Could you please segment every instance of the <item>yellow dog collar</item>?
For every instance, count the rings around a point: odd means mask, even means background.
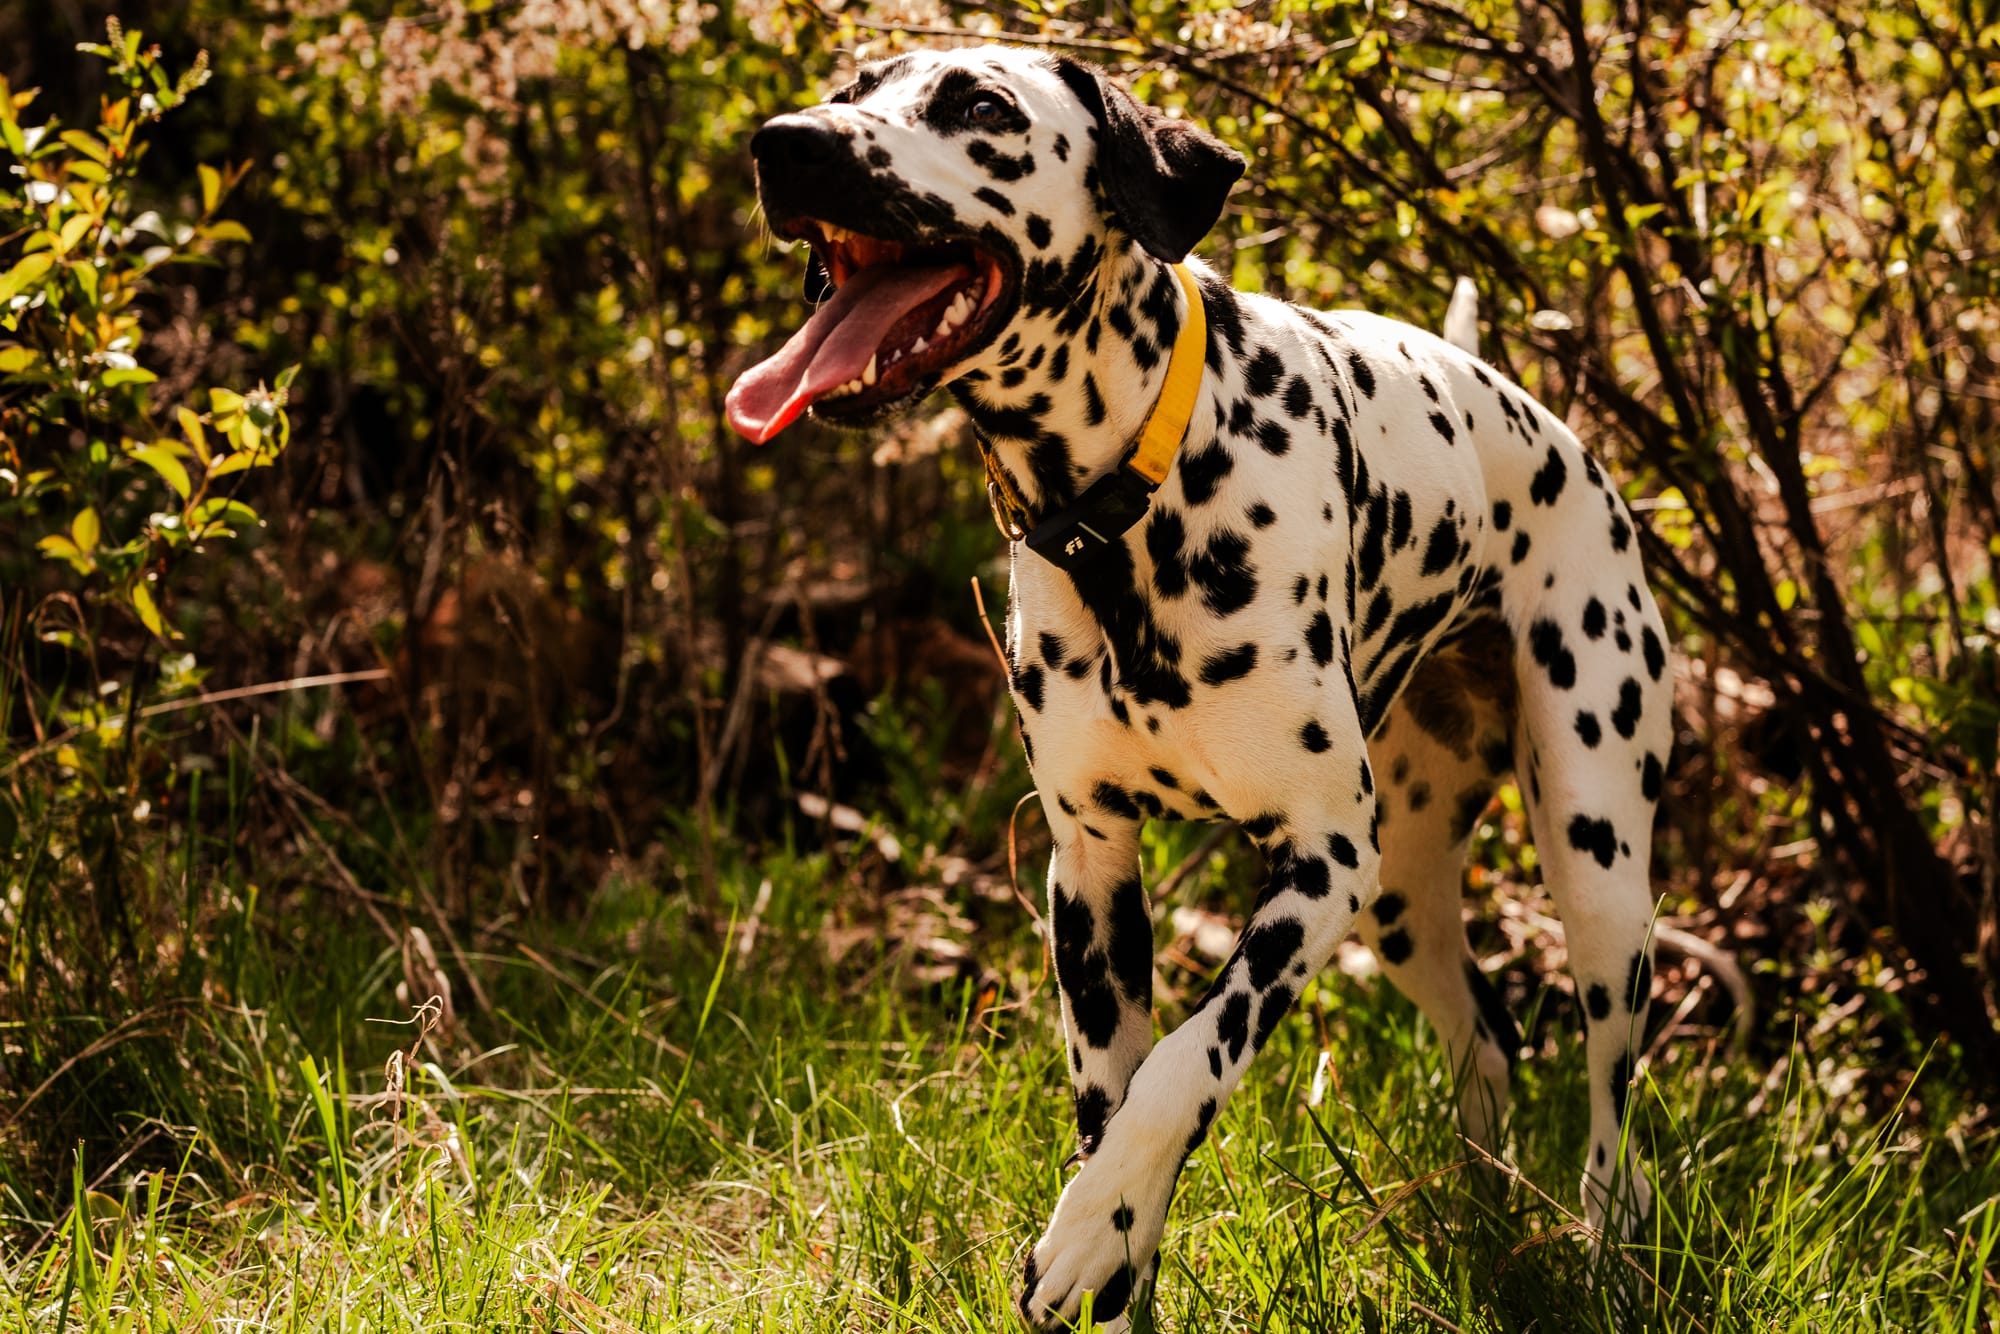
[[[1165,481],[1191,420],[1203,376],[1206,347],[1205,308],[1194,276],[1183,263],[1172,267],[1187,297],[1188,314],[1175,340],[1164,387],[1138,439],[1136,450],[1125,465],[1156,488]]]
[[[981,442],[989,477],[989,502],[1000,530],[1010,541],[1023,540],[1040,556],[1064,568],[1076,568],[1119,539],[1149,510],[1152,492],[1166,479],[1188,428],[1199,393],[1207,350],[1205,310],[1196,280],[1184,264],[1172,268],[1187,297],[1187,314],[1175,339],[1163,388],[1123,465],[1089,487],[1077,501],[1024,531],[1027,508]]]

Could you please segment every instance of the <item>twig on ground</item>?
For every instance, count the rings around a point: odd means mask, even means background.
[[[189,698],[158,703],[140,708],[134,716],[140,719],[151,718],[203,706],[268,695],[321,687],[386,679],[391,674],[385,669],[377,668],[304,677],[203,693]],[[7,777],[28,763],[67,744],[88,729],[80,726],[70,728],[23,751],[0,769],[0,777]]]
[[[749,712],[750,703],[755,694],[762,659],[770,647],[770,638],[787,598],[783,596],[773,596],[758,629],[745,644],[739,665],[736,686],[725,708],[723,725],[708,763],[700,775],[699,804],[704,810],[712,800],[728,767]],[[796,589],[791,589],[793,599],[798,596]]]
[[[995,695],[993,713],[984,748],[968,782],[962,805],[967,820],[977,810],[989,784],[1000,767],[1000,744],[1013,705],[1006,690],[1002,690]],[[1001,670],[1003,681],[1008,678],[1005,657],[989,620],[984,602],[982,586],[976,576],[970,579],[974,600],[981,624]]]
[[[1411,1309],[1432,1322],[1440,1328],[1451,1331],[1455,1334],[1466,1334],[1462,1327],[1450,1321],[1440,1314],[1412,1298],[1408,1303]]]
[[[1018,846],[1016,824],[1021,809],[1029,800],[1038,796],[1038,790],[1030,790],[1016,802],[1008,820],[1008,882],[1015,899],[1029,916],[1042,943],[1042,972],[1037,982],[1037,988],[1047,981],[1052,967],[1052,940],[1039,911],[1020,889],[1018,877]]]
[[[163,1018],[169,1011],[199,1008],[200,1003],[191,997],[160,1003],[127,1017],[111,1030],[68,1058],[7,1113],[5,1124],[12,1125],[21,1121],[31,1106],[51,1087],[76,1066],[124,1042],[147,1036],[163,1036],[165,1031],[142,1027]]]
[[[1654,923],[1652,935],[1654,942],[1701,964],[1727,991],[1734,1005],[1732,1046],[1740,1051],[1753,1033],[1756,1017],[1755,999],[1741,968],[1729,953],[1692,932],[1665,920]],[[1529,925],[1566,945],[1566,931],[1558,919],[1531,911],[1524,916]]]
[[[1011,674],[1006,656],[990,621],[983,595],[983,587],[975,575],[970,581],[980,622],[1004,677],[1011,679]]]
[[[1471,1159],[1461,1159],[1431,1170],[1403,1184],[1383,1199],[1362,1223],[1358,1229],[1347,1238],[1345,1244],[1351,1248],[1362,1240],[1402,1203],[1436,1180],[1470,1165]]]
[[[1732,998],[1735,1010],[1732,1020],[1732,1049],[1740,1053],[1748,1044],[1756,1026],[1757,1010],[1755,998],[1740,966],[1732,955],[1692,932],[1666,922],[1660,922],[1655,925],[1654,938],[1658,944],[1664,945],[1697,962],[1722,985]]]

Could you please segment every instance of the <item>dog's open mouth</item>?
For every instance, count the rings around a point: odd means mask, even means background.
[[[757,444],[769,440],[811,406],[832,419],[859,418],[935,384],[938,374],[976,350],[1003,319],[1008,275],[1001,258],[965,240],[901,242],[864,236],[826,221],[803,219],[778,227],[780,234],[807,239],[836,291],[776,354],[741,375],[728,393],[726,408],[733,427]]]

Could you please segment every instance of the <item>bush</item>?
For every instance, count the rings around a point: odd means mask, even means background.
[[[208,609],[177,598],[193,570],[221,561],[262,520],[240,491],[253,473],[276,464],[290,439],[287,370],[272,387],[195,389],[155,371],[149,339],[176,266],[211,265],[250,234],[218,212],[246,169],[200,166],[189,180],[150,190],[140,180],[152,133],[209,79],[205,55],[174,78],[139,33],[109,21],[106,42],[81,48],[104,62],[115,89],[89,128],[32,117],[36,95],[0,84],[0,133],[14,179],[0,206],[0,492],[0,718],[9,736],[28,739],[0,768],[0,931],[9,941],[1,1016],[23,1027],[26,1047],[5,1049],[22,1087],[149,999],[161,953],[177,959],[208,905],[198,885],[174,886],[150,827],[185,793],[184,753],[154,722],[199,697]],[[97,1031],[53,1033],[44,1022],[61,1014]],[[165,214],[144,201],[159,194]]]

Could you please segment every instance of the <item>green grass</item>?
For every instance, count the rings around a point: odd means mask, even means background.
[[[1073,1142],[1052,997],[1030,929],[1012,903],[955,889],[878,895],[815,855],[733,868],[713,910],[633,878],[600,891],[586,919],[478,958],[487,1009],[460,991],[458,1023],[424,1037],[408,1024],[406,962],[367,927],[306,931],[235,959],[236,990],[161,1027],[108,1045],[47,1095],[118,1108],[133,1157],[10,1167],[0,1328],[32,1330],[1005,1330],[1022,1255],[1057,1197]],[[1660,1185],[1647,1237],[1605,1263],[1626,1279],[1593,1283],[1570,1215],[1584,1130],[1580,1047],[1559,1032],[1522,1069],[1509,1151],[1521,1175],[1498,1210],[1475,1202],[1451,1127],[1450,1077],[1416,1012],[1384,985],[1328,973],[1266,1051],[1181,1179],[1153,1316],[1162,1330],[1594,1330],[1614,1327],[1663,1330],[1991,1330],[2000,1189],[1994,1138],[1970,1133],[1948,1079],[1931,1072],[1886,1120],[1864,1111],[1868,1051],[1848,1049],[1832,1015],[1778,1017],[1780,1060],[1730,1063],[1705,1042],[1668,1043],[1644,1077],[1631,1121]],[[1002,978],[1002,1004],[973,1021],[967,987],[912,941],[929,934],[982,954],[962,975]],[[1176,1020],[1199,980],[1173,970],[1163,1018]],[[1332,1043],[1320,1102],[1312,1106],[1322,1014]],[[23,1193],[37,1175],[69,1182],[53,1199]],[[397,1051],[406,1091],[389,1100],[386,1065]],[[746,949],[746,926],[765,878],[772,884]]]

